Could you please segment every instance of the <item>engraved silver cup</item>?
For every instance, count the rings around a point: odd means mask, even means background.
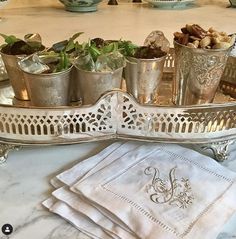
[[[125,68],[124,69],[124,76],[126,83],[127,92],[133,95],[140,104],[153,104],[157,103],[158,92],[162,77],[163,73],[164,64],[166,56],[161,57],[153,59],[141,59],[129,57]]]
[[[225,67],[231,48],[225,49],[196,49],[187,47],[176,42],[174,42],[175,54],[175,74],[173,88],[173,100],[176,105],[189,105],[211,103],[214,99],[215,94]]]
[[[225,69],[222,76],[221,81],[221,89],[225,94],[229,94],[231,97],[236,98],[236,40],[235,42],[228,58]]]
[[[83,70],[80,69],[76,67],[76,86],[82,99],[82,104],[86,105],[93,104],[97,101],[100,96],[107,91],[109,91],[115,89],[121,88],[121,84],[123,67],[116,70],[112,72],[94,72]]]

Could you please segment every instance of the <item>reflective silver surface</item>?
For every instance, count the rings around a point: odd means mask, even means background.
[[[163,73],[164,65],[166,56],[154,59],[139,59],[131,57],[128,57],[128,61],[124,70],[124,77],[126,81],[127,92],[133,95],[137,101],[141,104],[153,104],[157,103],[158,92],[162,77]]]
[[[18,62],[18,65],[23,71],[28,72],[34,74],[40,74],[51,69],[50,68],[47,64],[46,65],[38,54],[34,54],[24,58]]]
[[[94,105],[88,106],[78,106],[46,108],[28,107],[13,107],[0,105],[0,141],[19,144],[65,144],[116,138],[141,140],[146,141],[166,142],[177,143],[206,143],[223,141],[236,139],[236,102],[222,104],[206,105],[199,105],[188,107],[162,106],[144,106],[137,103],[134,98],[123,91],[110,91],[100,98]]]
[[[229,56],[224,72],[221,79],[221,87],[224,93],[227,94],[228,94],[236,99],[236,56]]]
[[[68,106],[70,102],[69,94],[70,82],[71,77],[70,76],[71,68],[62,72],[46,74],[32,74],[27,72],[23,72],[24,77],[26,82],[27,89],[30,97],[32,106],[40,106],[44,107],[51,106]]]
[[[213,100],[222,75],[225,67],[228,56],[230,52],[231,48],[214,50],[210,49],[198,49],[190,48],[174,42],[175,52],[175,76],[173,93],[173,97],[175,104],[180,105],[189,105],[211,103]]]
[[[94,104],[98,99],[101,95],[110,90],[116,89],[120,89],[121,88],[121,84],[123,68],[118,69],[113,72],[92,72],[83,70],[76,68],[75,80],[74,81],[78,91],[78,95],[80,95],[82,99],[82,104],[87,105]]]
[[[7,80],[0,82],[0,106],[3,105],[9,106],[24,107],[33,107],[33,104],[29,101],[19,100],[14,97],[14,93],[9,81],[10,80]],[[174,107],[174,105],[172,101],[172,80],[170,80],[170,73],[165,73],[165,71],[163,75],[163,79],[161,82],[160,87],[161,89],[158,95],[157,100],[158,104],[153,104],[153,106],[167,106]],[[236,99],[235,99],[229,95],[222,93],[224,92],[220,89],[217,90],[213,103],[210,107],[214,108],[214,104],[218,104],[235,103],[236,105]],[[71,102],[68,103],[67,108],[69,108],[72,106],[80,105],[80,100],[75,100],[75,96],[70,94],[70,96]],[[70,88],[75,90],[75,86]],[[125,85],[123,88],[124,92],[125,90]],[[123,78],[122,84],[123,83],[125,83]],[[234,89],[236,90],[236,85]],[[173,73],[172,76],[173,78]]]
[[[8,75],[9,78],[15,94],[15,97],[20,100],[29,100],[29,97],[26,88],[25,79],[24,79],[22,71],[19,69],[18,65],[18,61],[24,58],[25,57],[24,55],[20,56],[8,55],[1,53],[2,58],[6,68]]]
[[[4,63],[2,59],[1,54],[0,53],[0,81],[4,81],[8,79],[8,77]]]

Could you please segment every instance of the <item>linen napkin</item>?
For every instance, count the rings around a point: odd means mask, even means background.
[[[127,153],[106,166],[76,183],[70,189],[86,198],[93,205],[98,205],[100,209],[108,212],[121,221],[141,238],[156,239],[162,239],[187,238],[196,239],[203,238],[212,239],[216,237],[226,220],[233,214],[236,209],[236,198],[235,173],[221,166],[212,159],[191,150],[176,145],[147,144]]]
[[[51,197],[43,202],[43,205],[47,208],[52,212],[57,214],[69,222],[86,235],[94,239],[111,239],[115,237],[112,237],[95,224],[93,223],[87,218],[85,216],[74,210],[66,204],[62,202],[55,199],[55,198]]]
[[[138,147],[141,143],[128,142],[124,143],[119,142],[111,145],[105,149],[97,155],[90,158],[79,163],[70,169],[58,175],[50,181],[54,187],[61,187],[57,190],[53,192],[54,198],[54,202],[57,198],[57,202],[56,206],[53,204],[49,204],[47,200],[43,204],[52,211],[60,215],[65,218],[73,224],[76,224],[76,221],[82,216],[82,220],[84,221],[89,218],[98,226],[100,226],[103,230],[109,234],[114,238],[124,238],[131,239],[138,238],[130,233],[120,220],[119,224],[123,226],[123,228],[119,226],[115,223],[115,220],[111,221],[104,216],[96,207],[92,207],[84,200],[68,190],[66,187],[62,187],[60,186],[67,185],[71,185],[74,181],[79,179],[83,177],[88,171],[91,173],[95,171],[96,167],[103,167],[106,163],[105,158],[108,163],[111,162],[128,151],[133,150]],[[87,234],[88,229],[88,225],[84,224],[80,226],[80,230]],[[77,218],[75,219],[68,213],[73,211],[74,216]],[[119,154],[115,153],[118,148],[119,150]],[[91,172],[88,170],[92,168]],[[50,201],[53,199],[49,199],[49,203]],[[76,215],[76,211],[78,214]]]
[[[125,143],[116,143],[110,146],[99,154],[98,156],[92,157],[84,161],[79,163],[72,168],[58,175],[53,179],[51,181],[53,185],[57,187],[63,185],[72,185],[74,181],[89,176],[89,175],[117,159],[119,157],[130,151],[135,150],[142,143],[132,142],[127,142]],[[71,192],[65,187],[63,187],[53,192],[53,196],[60,200],[64,202],[81,213],[81,212],[89,217],[102,228],[107,231],[116,235],[122,238],[137,238],[119,219],[118,223],[116,218],[112,218],[109,213],[103,212],[101,213],[96,207],[92,206],[86,201]],[[86,171],[93,167],[87,174]],[[119,149],[119,153],[117,153],[117,149]],[[119,224],[120,226],[116,225]]]
[[[59,215],[73,225],[86,235],[92,238],[119,238],[115,235],[109,237],[109,233],[101,229],[99,226],[95,225],[94,226],[95,234],[90,234],[91,228],[91,220],[85,215],[79,211],[75,210],[67,204],[61,201],[54,197],[50,197],[50,198],[44,201],[43,205],[51,211]],[[101,160],[115,150],[115,149],[120,147],[124,143],[114,143],[103,150],[98,154],[90,158],[79,163],[70,169],[70,173],[67,173],[68,170],[62,173],[62,175],[68,175],[68,180],[65,176],[65,180],[73,181],[77,177],[81,177],[91,168],[95,165]],[[55,177],[50,181],[54,187],[60,187],[65,184]]]
[[[71,207],[74,211],[78,212],[88,218],[90,218],[91,221],[98,226],[103,230],[112,236],[116,238],[120,238],[133,239],[137,238],[137,237],[113,222],[108,218],[104,216],[101,212],[77,195],[75,193],[71,192],[70,192],[65,186],[53,192],[53,196],[59,200],[60,201],[65,203]]]
[[[57,188],[64,185],[71,185],[75,183],[83,178],[85,178],[90,175],[111,163],[128,152],[132,151],[139,147],[143,143],[139,142],[135,142],[130,141],[126,142],[117,142],[112,144],[106,148],[96,155],[93,156],[81,162],[80,162],[73,167],[59,174],[54,178],[51,180],[51,184],[55,187]]]
[[[101,236],[100,232],[89,235],[90,229],[88,225],[80,225],[79,229],[92,238],[98,238],[99,234],[103,239],[108,235],[113,238],[131,238],[128,236],[134,236],[135,234],[117,235],[117,229],[114,230],[113,224],[120,230],[118,224],[122,227],[124,225],[136,231],[128,222],[122,222],[122,217],[118,216],[114,210],[101,205],[92,197],[88,197],[86,201],[84,195],[76,187],[81,184],[82,185],[100,174],[100,178],[104,176],[104,171],[115,167],[116,162],[123,158],[129,158],[131,162],[130,155],[135,154],[137,158],[142,157],[142,151],[144,155],[144,158],[148,157],[159,150],[169,146],[154,144],[147,144],[143,146],[139,143],[129,142],[124,144],[119,143],[110,146],[103,151],[108,153],[103,155],[108,157],[99,157],[99,161],[96,156],[84,161],[73,167],[73,168],[57,176],[57,180],[53,181],[55,186],[62,186],[64,181],[70,185],[74,191],[81,193],[78,197],[86,203],[89,208],[89,213],[83,207],[84,213],[81,213],[81,206],[78,202],[76,196],[66,187],[56,190],[53,194],[60,199],[55,207],[51,206],[51,210],[65,218],[73,224],[76,225],[75,218],[82,216],[95,226],[99,226],[105,234]],[[155,234],[154,238],[207,238],[215,238],[224,222],[226,220],[230,217],[235,208],[234,201],[236,197],[232,197],[233,188],[232,190],[230,185],[228,190],[226,189],[217,199],[215,204],[208,208],[207,213],[203,213],[198,219],[197,222],[186,235],[168,235],[166,231]],[[225,169],[211,159],[198,154],[197,156],[201,166],[205,169],[207,169],[209,165],[205,163],[203,158],[207,158],[208,162],[210,159],[211,172],[221,175],[223,168],[223,175],[226,174]],[[189,150],[187,152],[185,148],[180,147],[182,150],[176,153],[180,155],[188,160],[189,154],[193,155],[195,151]],[[149,186],[146,190],[153,194],[156,194],[155,187]],[[102,180],[92,184],[91,191],[95,187],[100,187]],[[177,170],[171,170],[167,178],[170,180],[170,175],[174,176]],[[234,175],[228,170],[232,174],[228,181],[232,181],[232,187],[236,187],[233,183],[234,179]],[[201,223],[209,227],[213,227],[206,233],[206,226],[200,228]],[[217,220],[212,220],[212,215],[221,215]],[[170,146],[174,153],[176,150],[176,146]],[[123,163],[119,165],[122,170],[124,159],[122,159]],[[133,218],[134,222],[139,220],[139,218]],[[119,172],[119,170],[115,170],[113,175]],[[145,150],[148,151],[149,156],[145,154]],[[97,209],[101,211],[90,213]],[[74,172],[72,178],[70,170]],[[206,186],[206,190],[205,195],[209,191]],[[172,212],[172,214],[176,214],[176,209]],[[139,238],[152,238],[148,236]],[[107,181],[107,175],[103,178]],[[71,215],[70,210],[72,210],[74,214]],[[133,214],[128,215],[127,216],[131,218]],[[109,147],[114,150],[108,151]],[[176,216],[177,220],[181,214]],[[129,160],[127,160],[126,164],[129,164]],[[111,223],[107,220],[111,218]],[[218,226],[220,227],[216,230],[214,229]],[[143,220],[140,216],[140,221],[144,221]],[[194,160],[190,163],[194,164]],[[234,192],[236,192],[236,188],[234,188]],[[139,164],[139,159],[136,163]],[[125,187],[120,187],[124,190]],[[126,209],[126,204],[125,207],[121,209]],[[159,215],[162,219],[162,214]],[[166,170],[166,164],[164,168]],[[218,187],[216,191],[218,193]],[[113,229],[115,233],[112,232]]]
[[[64,185],[71,185],[79,179],[83,177],[87,172],[96,166],[96,165],[110,154],[123,145],[125,143],[119,142],[117,142],[112,144],[103,150],[99,153],[87,159],[80,162],[73,167],[65,171],[53,178],[50,181],[53,186],[57,188]]]

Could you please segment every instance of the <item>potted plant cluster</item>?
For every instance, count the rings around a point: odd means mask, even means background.
[[[26,87],[25,81],[22,72],[18,66],[18,61],[22,59],[27,56],[39,51],[42,51],[45,47],[42,45],[41,38],[38,34],[27,34],[24,40],[18,38],[12,35],[8,36],[4,34],[0,34],[4,39],[6,43],[1,46],[0,52],[10,81],[16,98],[20,100],[30,100],[27,92]]]
[[[137,46],[130,41],[118,40],[104,40],[100,38],[95,38],[88,42],[81,45],[77,50],[78,57],[76,58],[75,63],[77,74],[76,78],[78,87],[81,91],[82,100],[83,104],[94,104],[99,97],[105,92],[117,88],[121,88],[123,69],[124,67],[124,76],[126,81],[127,91],[133,95],[139,103],[146,104],[156,103],[159,87],[161,81],[165,59],[169,48],[169,41],[165,38],[163,33],[159,31],[152,32],[146,39],[144,46]]]
[[[77,39],[82,33],[80,32],[75,34],[67,40],[60,41],[54,44],[49,48],[45,50],[41,43],[41,39],[36,41],[33,36],[27,35],[27,41],[22,41],[12,36],[8,36],[3,35],[7,44],[2,47],[2,55],[11,54],[17,58],[14,65],[16,70],[10,69],[9,73],[18,79],[21,75],[21,81],[15,88],[15,97],[21,100],[30,99],[33,106],[62,106],[69,105],[71,101],[78,100],[81,96],[83,105],[94,104],[103,93],[114,89],[121,88],[123,69],[125,68],[124,74],[127,86],[127,91],[136,97],[139,103],[153,103],[155,99],[157,89],[160,83],[165,57],[167,53],[156,41],[156,37],[147,38],[144,46],[137,46],[130,41],[118,40],[104,40],[100,38],[96,38],[80,44]],[[23,93],[22,86],[28,98],[18,97],[17,90]],[[18,75],[14,71],[18,70]]]

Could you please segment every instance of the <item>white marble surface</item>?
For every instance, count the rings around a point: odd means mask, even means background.
[[[41,239],[58,239],[62,238],[64,239],[87,238],[80,233],[66,222],[53,214],[48,212],[41,204],[50,194],[53,189],[49,183],[51,178],[63,170],[75,164],[80,160],[95,154],[108,145],[111,142],[104,142],[102,143],[88,143],[76,145],[60,146],[32,148],[26,148],[16,152],[11,152],[7,163],[0,166],[0,228],[4,223],[9,223],[14,227],[14,231],[9,238],[14,239],[24,239],[28,238]],[[3,235],[0,230],[0,239],[7,239],[8,237]]]
[[[28,33],[39,32],[42,36],[44,43],[48,46],[54,42],[68,38],[75,32],[84,31],[81,40],[96,37],[102,37],[108,39],[129,39],[140,45],[144,39],[152,30],[161,29],[172,42],[172,33],[187,23],[198,23],[205,27],[213,26],[218,29],[230,33],[235,32],[236,9],[228,8],[229,1],[199,0],[194,8],[183,10],[160,10],[148,7],[147,4],[134,4],[120,0],[118,6],[107,6],[105,1],[99,5],[99,10],[94,13],[73,13],[64,11],[63,5],[56,0],[11,0],[7,6],[0,10],[0,16],[4,18],[0,23],[0,33],[11,34],[21,37]],[[0,166],[0,226],[6,223],[12,224],[14,228],[13,234],[9,237],[5,236],[0,232],[0,239],[26,239],[30,238],[39,239],[84,239],[85,237],[62,219],[48,212],[41,206],[41,202],[50,195],[52,188],[49,183],[50,178],[64,169],[89,156],[99,151],[112,142],[102,142],[98,143],[86,143],[77,145],[25,148],[17,152],[11,152],[7,163]],[[231,239],[236,238],[236,213],[219,235],[217,239]],[[232,150],[229,161],[223,164],[236,172],[236,150]]]

